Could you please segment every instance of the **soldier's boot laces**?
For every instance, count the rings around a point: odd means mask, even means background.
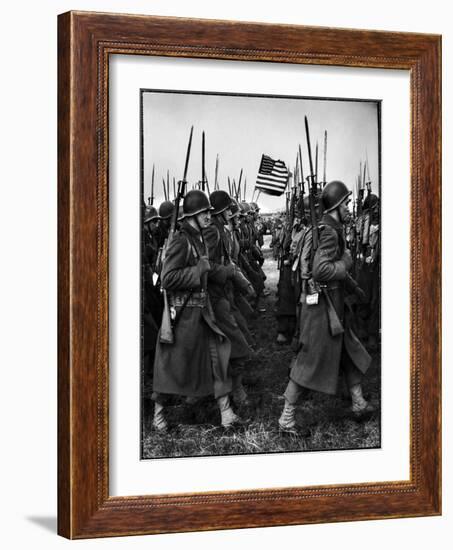
[[[279,426],[282,431],[288,433],[297,434],[298,432],[295,418],[296,406],[292,404],[285,400],[284,408],[280,417],[278,421]]]
[[[164,433],[168,431],[168,425],[164,415],[164,406],[158,403],[155,403],[154,415],[153,422],[153,428],[160,433]]]
[[[229,396],[225,395],[217,399],[218,404],[221,415],[221,424],[223,428],[229,428],[234,426],[240,424],[241,420],[234,412],[231,407]]]
[[[357,384],[350,387],[350,390],[352,402],[352,407],[351,407],[353,414],[357,417],[361,417],[368,414],[373,413],[375,409],[363,396],[361,384]]]

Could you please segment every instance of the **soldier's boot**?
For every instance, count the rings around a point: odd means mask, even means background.
[[[229,395],[226,395],[221,397],[217,398],[217,401],[221,415],[221,424],[223,428],[231,428],[237,426],[241,424],[241,420],[234,412],[231,407]]]
[[[285,399],[284,407],[278,422],[280,430],[286,433],[297,435],[298,432],[295,418],[296,406],[290,403]]]
[[[356,384],[349,387],[352,401],[352,405],[351,409],[355,417],[360,418],[367,416],[374,412],[375,408],[363,397],[362,388],[361,384]]]
[[[164,415],[164,406],[156,402],[155,404],[153,422],[153,427],[157,432],[164,433],[168,431],[168,425]]]
[[[233,388],[232,395],[234,402],[237,406],[246,406],[249,402],[248,397],[243,385],[242,380],[242,376],[238,375],[240,376],[233,377]]]

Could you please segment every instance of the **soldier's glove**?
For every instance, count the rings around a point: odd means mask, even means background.
[[[347,249],[346,248],[341,259],[344,263],[345,265],[346,271],[349,271],[351,268],[353,264],[352,257],[350,251]]]
[[[365,303],[366,301],[366,296],[364,291],[358,286],[356,286],[354,290],[354,293],[357,297],[360,303]]]
[[[201,256],[198,262],[197,266],[200,272],[200,276],[201,276],[205,273],[210,271],[211,267],[207,256]]]

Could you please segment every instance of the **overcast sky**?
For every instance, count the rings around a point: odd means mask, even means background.
[[[283,160],[292,172],[295,166],[298,144],[302,149],[304,176],[309,174],[309,165],[303,116],[308,116],[314,164],[315,146],[319,142],[318,173],[321,180],[323,175],[324,130],[328,132],[326,180],[341,179],[352,189],[359,171],[359,163],[368,156],[370,177],[373,190],[378,195],[378,102],[274,97],[258,97],[145,91],[143,95],[143,122],[144,194],[146,202],[151,193],[151,178],[153,163],[155,167],[154,203],[157,207],[164,199],[162,180],[169,170],[171,183],[174,175],[177,181],[182,178],[190,128],[194,126],[192,146],[188,172],[188,189],[202,177],[201,156],[202,131],[205,131],[206,151],[206,171],[211,191],[214,186],[216,155],[219,155],[218,178],[222,189],[228,190],[227,177],[238,179],[243,168],[242,188],[247,179],[247,201],[251,199],[262,154]],[[284,208],[285,198],[261,194],[258,202],[263,212],[269,212]]]

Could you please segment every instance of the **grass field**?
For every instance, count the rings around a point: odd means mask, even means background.
[[[288,381],[288,366],[294,354],[290,346],[276,345],[275,295],[278,273],[269,248],[264,246],[265,261],[264,268],[267,276],[266,287],[271,293],[265,298],[266,312],[253,322],[251,328],[257,340],[257,352],[255,358],[249,363],[245,383],[251,404],[237,412],[247,421],[242,428],[234,432],[225,432],[220,426],[220,415],[213,397],[205,399],[191,406],[176,397],[173,404],[166,409],[166,418],[173,427],[167,434],[160,434],[152,430],[152,404],[145,398],[144,405],[142,458],[266,453],[298,451],[333,450],[357,448],[375,448],[380,446],[380,356],[376,354],[363,384],[364,394],[376,408],[376,413],[366,421],[356,421],[350,410],[350,399],[344,386],[335,397],[307,390],[299,400],[296,419],[303,428],[298,436],[283,435],[279,431],[277,421],[284,403],[282,395]]]

